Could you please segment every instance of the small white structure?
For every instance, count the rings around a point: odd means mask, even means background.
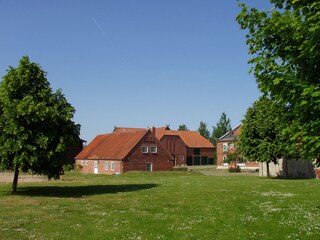
[[[269,162],[269,166],[270,176],[277,177],[301,178],[314,178],[315,176],[314,169],[314,165],[310,162],[305,160],[299,159],[298,160],[286,159],[283,158],[278,160],[278,164],[270,163]],[[267,169],[265,161],[264,163],[259,163],[259,175],[262,176],[267,176]]]

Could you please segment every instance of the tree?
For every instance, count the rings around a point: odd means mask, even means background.
[[[242,11],[236,18],[242,29],[248,30],[247,39],[247,44],[249,47],[249,54],[253,55],[249,61],[252,65],[251,71],[253,72],[260,90],[264,93],[268,94],[276,101],[286,108],[286,119],[282,122],[283,130],[288,136],[287,152],[290,154],[309,159],[314,159],[320,152],[320,75],[319,67],[320,65],[320,46],[319,42],[320,30],[320,1],[315,0],[305,1],[271,0],[270,2],[275,6],[269,11],[260,11],[255,8],[249,8],[244,4],[240,4]]]
[[[213,129],[212,134],[210,139],[212,143],[216,145],[216,141],[222,136],[226,133],[230,131],[231,129],[231,122],[229,118],[228,119],[226,113],[223,112],[221,115],[219,122],[215,125],[217,126],[213,126]]]
[[[207,124],[205,122],[201,121],[200,120],[200,125],[198,129],[199,134],[208,139],[210,138],[210,133],[208,129],[207,128]]]
[[[241,156],[249,160],[262,162],[266,162],[267,166],[267,175],[270,176],[269,169],[269,163],[272,162],[277,163],[278,157],[284,157],[284,152],[283,148],[285,144],[284,137],[283,139],[281,126],[279,122],[283,121],[280,119],[283,114],[283,109],[277,104],[269,98],[265,96],[259,98],[251,107],[249,107],[242,122],[241,135],[240,133],[238,146]]]
[[[179,125],[178,131],[188,131],[189,130],[185,124],[180,124],[182,125]]]
[[[17,188],[19,171],[30,171],[34,173],[47,175],[49,179],[59,177],[63,170],[64,158],[64,154],[68,146],[71,146],[79,137],[80,126],[75,124],[72,120],[75,110],[68,102],[59,89],[54,94],[46,78],[46,74],[39,65],[30,62],[26,56],[21,59],[17,68],[9,67],[0,85],[0,168],[3,170],[14,170],[14,177],[12,187],[12,192],[15,193]]]

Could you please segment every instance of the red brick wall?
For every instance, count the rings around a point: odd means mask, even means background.
[[[118,160],[78,160],[80,159],[76,160],[76,164],[82,166],[82,168],[80,171],[83,173],[94,173],[94,161],[98,161],[98,174],[121,174],[122,172],[121,167],[122,169],[122,162]],[[114,163],[114,170],[111,169],[111,164]],[[106,161],[108,164],[108,169],[104,168],[106,167]]]
[[[237,143],[232,142],[234,143],[234,147],[232,150],[230,147],[231,142],[223,141],[218,141],[217,144],[217,149],[216,147],[217,155],[217,165],[223,165],[224,161],[223,159],[225,156],[226,158],[229,151],[229,153],[233,153],[235,152],[237,147],[236,144]],[[223,143],[228,143],[228,152],[223,152]]]
[[[123,162],[123,172],[132,171],[146,171],[146,163],[152,163],[152,171],[164,171],[171,170],[173,166],[173,161],[172,163],[171,157],[169,153],[154,135],[149,131],[145,136],[135,147],[129,154]],[[142,146],[148,147],[148,153],[142,153],[141,150]],[[153,146],[157,146],[157,153],[151,153],[150,151]]]
[[[165,136],[161,139],[161,142],[170,153],[175,159],[175,165],[177,166],[186,165],[187,157],[187,147],[184,143],[179,136],[167,136],[169,135]]]
[[[217,142],[217,149],[216,147],[217,154],[217,165],[223,165],[224,161],[223,159],[225,156],[226,158],[229,151],[229,153],[233,153],[235,152],[237,148],[237,144],[233,142],[222,141],[220,142],[221,141]],[[258,163],[256,162],[251,162],[247,161],[246,163],[245,161],[245,166],[248,167],[258,167]],[[223,143],[228,143],[228,152],[223,152]],[[230,144],[233,143],[234,143],[234,149],[230,148]]]

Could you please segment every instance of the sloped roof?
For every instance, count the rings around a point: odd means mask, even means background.
[[[232,141],[237,140],[237,138],[241,132],[241,124],[239,124],[239,125],[219,138],[218,141]]]
[[[195,131],[180,131],[166,130],[164,135],[171,136],[179,136],[186,145],[190,148],[214,148],[214,145],[207,139]]]
[[[119,133],[132,132],[142,131],[146,131],[149,129],[145,128],[136,128],[120,127],[115,127],[113,132],[115,133]]]
[[[129,153],[138,143],[145,135],[149,130],[147,129],[135,131],[124,131],[114,132],[110,134],[105,134],[96,136],[74,159],[109,159],[120,160],[125,158]]]
[[[166,131],[171,129],[169,127],[169,126],[164,126],[166,127],[155,128],[155,135],[158,140],[159,140],[164,136]]]

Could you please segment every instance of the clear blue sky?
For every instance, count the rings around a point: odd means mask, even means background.
[[[235,0],[85,0],[54,0],[0,0],[0,76],[5,75],[9,65],[16,67],[20,58],[25,55],[29,56],[30,60],[37,63],[48,73],[47,77],[53,89],[61,88],[67,99],[76,109],[75,122],[81,124],[81,137],[89,141],[98,134],[111,132],[115,126],[136,127],[159,127],[169,123],[172,129],[176,129],[181,124],[186,124],[190,130],[197,130],[200,121],[206,122],[210,131],[218,121],[222,112],[226,112],[233,126],[239,124],[247,109],[260,95],[253,77],[249,73],[247,47],[245,43],[245,32],[241,31],[235,19],[240,10]],[[267,10],[270,6],[267,0],[249,0],[245,3]]]

